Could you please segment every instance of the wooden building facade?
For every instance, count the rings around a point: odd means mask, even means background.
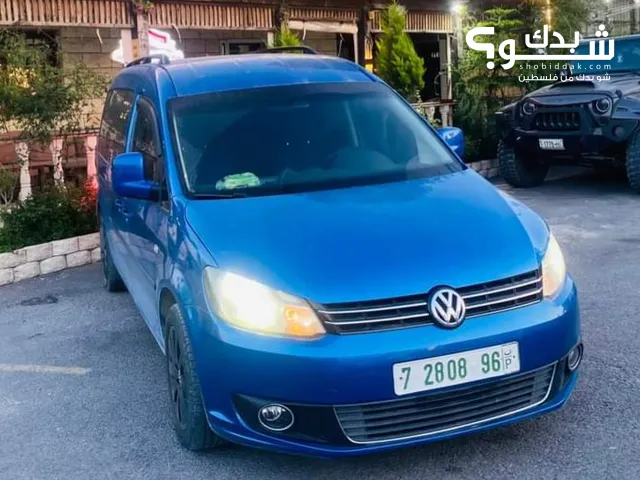
[[[81,60],[111,76],[123,65],[112,60],[114,49],[123,48],[125,62],[148,51],[148,29],[156,29],[170,34],[186,57],[195,56],[242,53],[256,49],[269,43],[274,32],[283,24],[298,32],[306,44],[325,54],[343,56],[373,69],[376,36],[380,31],[380,13],[386,4],[368,0],[152,0],[150,4],[141,0],[0,0],[0,27],[11,27],[29,30],[40,29],[59,38],[66,62]],[[451,100],[450,76],[451,46],[455,27],[448,0],[405,0],[400,2],[408,9],[406,29],[413,38],[418,53],[424,58],[427,69],[424,99]],[[144,5],[151,5],[151,10],[145,10]]]
[[[284,25],[298,32],[304,43],[324,54],[346,57],[373,71],[375,60],[375,41],[380,32],[380,16],[385,4],[369,0],[154,0],[148,2],[142,0],[0,0],[0,28],[21,29],[33,42],[44,41],[61,49],[63,66],[81,61],[110,78],[120,70],[124,63],[148,52],[150,36],[165,35],[184,57],[240,54],[269,45],[277,29]],[[452,46],[454,39],[454,23],[448,2],[454,0],[399,0],[408,10],[406,28],[426,66],[422,110],[432,119],[440,119],[443,125],[450,124],[452,111],[451,76]],[[94,130],[99,124],[103,99],[97,99],[87,113],[86,134],[72,139],[56,140],[48,147],[29,146],[13,142],[11,134],[0,137],[0,163],[20,169],[20,197],[25,198],[47,178],[51,177],[54,157],[65,156],[66,170],[77,169],[81,178],[92,175],[95,140]],[[25,149],[28,161],[19,165],[17,159],[20,148]],[[145,5],[153,7],[146,11]]]

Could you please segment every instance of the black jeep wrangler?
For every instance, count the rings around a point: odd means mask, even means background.
[[[629,184],[635,191],[640,192],[640,35],[615,38],[615,57],[611,60],[570,61],[570,70],[557,82],[537,90],[495,113],[500,139],[498,154],[500,173],[509,184],[516,187],[531,187],[542,183],[551,164],[564,164],[584,165],[604,170],[626,169]],[[576,54],[588,54],[588,44],[585,40],[576,50]]]

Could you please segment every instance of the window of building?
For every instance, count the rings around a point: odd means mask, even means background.
[[[260,40],[230,40],[226,41],[221,41],[221,54],[226,55],[231,55],[248,53],[256,51],[266,47],[265,42]]]

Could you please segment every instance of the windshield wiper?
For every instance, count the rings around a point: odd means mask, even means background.
[[[197,193],[193,196],[198,199],[223,199],[242,198],[246,198],[248,194],[242,193],[237,192],[235,193]]]

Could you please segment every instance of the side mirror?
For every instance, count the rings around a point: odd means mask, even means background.
[[[461,129],[454,127],[443,127],[438,129],[439,134],[450,147],[458,156],[460,159],[464,158],[464,135]]]
[[[119,154],[114,158],[112,166],[112,184],[114,189],[117,194],[123,197],[147,200],[155,200],[158,196],[158,188],[156,184],[149,180],[145,179],[143,154],[137,152]]]

